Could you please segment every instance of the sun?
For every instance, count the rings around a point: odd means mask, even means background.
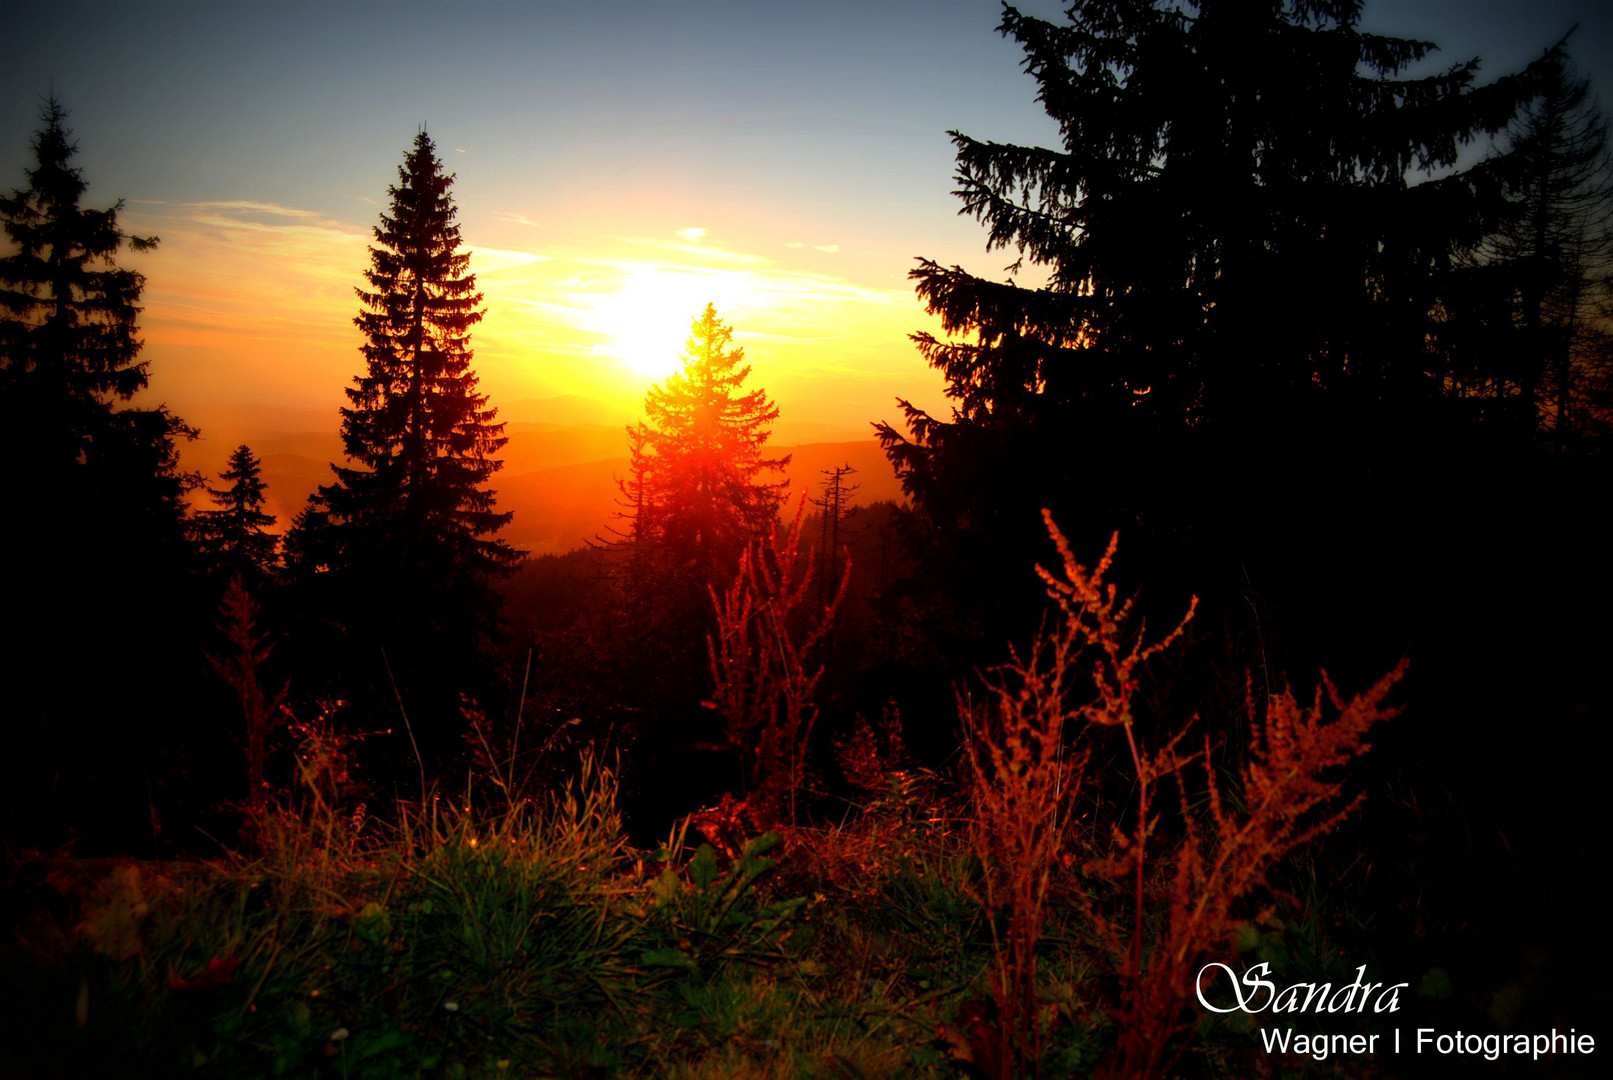
[[[609,332],[612,338],[611,349],[630,370],[642,376],[658,379],[682,369],[683,347],[688,336],[692,318],[686,301],[667,292],[630,286],[617,296]]]
[[[608,335],[609,342],[598,347],[616,358],[626,368],[641,378],[660,380],[681,370],[690,327],[709,301],[724,312],[751,291],[738,273],[659,267],[635,267],[627,271],[618,290],[599,298],[588,321],[588,329]]]

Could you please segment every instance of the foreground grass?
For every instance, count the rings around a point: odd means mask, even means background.
[[[14,940],[4,944],[6,1043],[19,1075],[131,1075],[401,1077],[424,1076],[922,1077],[958,1075],[979,1032],[992,935],[962,887],[971,861],[940,833],[898,815],[871,815],[855,828],[759,836],[726,853],[674,837],[657,852],[634,851],[623,844],[608,773],[596,772],[551,808],[515,807],[493,817],[439,807],[384,835],[352,818],[314,812],[271,819],[256,857],[205,863],[97,865],[39,862],[11,868]],[[1079,954],[1053,934],[1045,999],[1058,1010],[1051,1075],[1089,1070],[1098,1044],[1076,989],[1085,972]]]

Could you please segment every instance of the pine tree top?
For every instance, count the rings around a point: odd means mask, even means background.
[[[260,461],[247,444],[241,444],[230,454],[220,478],[225,484],[220,488],[206,487],[207,493],[220,507],[244,514],[261,512],[265,499],[266,483],[262,478]],[[262,525],[273,524],[273,516],[263,515]]]
[[[125,243],[138,252],[155,248],[157,238],[126,235],[117,224],[122,200],[102,211],[80,206],[87,187],[81,170],[71,163],[78,147],[66,125],[68,112],[54,95],[41,107],[41,126],[32,139],[34,166],[24,171],[30,186],[0,198],[0,225],[17,250],[0,258],[0,310],[9,315],[1,356],[6,367],[16,373],[42,368],[54,371],[75,396],[104,403],[129,398],[148,384],[147,365],[136,358],[142,344],[134,335],[138,298],[145,282],[141,274],[116,266],[115,256]]]
[[[693,320],[681,370],[651,388],[645,397],[645,420],[628,428],[632,475],[622,483],[621,515],[629,524],[617,533],[630,539],[640,553],[653,548],[673,566],[694,567],[701,574],[736,557],[748,540],[773,524],[788,481],[766,482],[762,475],[786,468],[791,457],[764,458],[764,449],[779,411],[762,389],[741,390],[751,371],[742,348],[733,346],[733,328],[721,321],[713,304]]]
[[[1605,276],[1613,259],[1613,159],[1608,149],[1609,122],[1599,108],[1588,79],[1576,72],[1562,45],[1543,58],[1540,88],[1509,127],[1506,138],[1510,186],[1518,208],[1517,219],[1502,229],[1495,245],[1500,258],[1536,258],[1569,254],[1587,261],[1587,277]]]
[[[1407,75],[1409,66],[1434,54],[1433,43],[1364,33],[1354,0],[1155,2],[1151,0],[1073,0],[1061,24],[1005,7],[999,32],[1020,45],[1041,106],[1061,130],[1058,148],[991,143],[954,131],[960,210],[988,226],[987,249],[1010,249],[1047,276],[1040,288],[987,279],[924,259],[912,273],[918,293],[955,341],[915,334],[922,353],[945,374],[961,421],[1012,424],[1050,403],[1072,403],[1176,426],[1270,414],[1262,394],[1309,399],[1335,388],[1372,398],[1393,378],[1395,395],[1430,397],[1439,387],[1413,368],[1425,335],[1397,305],[1428,310],[1432,276],[1458,252],[1476,246],[1501,209],[1499,169],[1489,162],[1467,163],[1463,149],[1500,131],[1539,82],[1539,66],[1480,86],[1476,59],[1427,75]],[[939,421],[909,408],[914,434],[922,441],[937,433]],[[886,427],[881,436],[893,447],[901,438]]]
[[[157,240],[126,235],[119,226],[121,201],[104,210],[81,206],[87,183],[73,161],[77,147],[66,125],[67,111],[54,96],[44,103],[32,142],[34,165],[26,171],[28,186],[0,198],[0,226],[12,244],[0,261],[0,393],[6,407],[7,438],[17,450],[10,460],[67,503],[83,505],[62,512],[125,515],[108,531],[157,529],[146,537],[177,556],[185,492],[200,483],[200,477],[179,468],[175,438],[196,433],[163,407],[141,408],[122,404],[148,385],[148,373],[136,327],[144,276],[116,263],[122,246],[150,250]]]
[[[742,453],[747,448],[758,452],[742,466],[752,474],[761,470],[782,468],[788,459],[761,460],[759,450],[771,436],[771,425],[780,413],[761,388],[742,393],[738,392],[751,373],[751,365],[744,363],[744,349],[732,346],[733,328],[719,320],[714,304],[708,303],[700,316],[694,320],[684,352],[683,368],[649,390],[644,401],[648,424],[661,433],[663,446],[670,440],[680,445],[725,444]]]

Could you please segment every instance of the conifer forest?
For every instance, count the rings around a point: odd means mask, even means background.
[[[1314,0],[1066,0],[1045,4],[575,4],[248,8],[16,2],[0,17],[0,615],[0,1073],[10,1077],[965,1078],[1600,1077],[1613,1053],[1604,734],[1613,720],[1613,21],[1598,5]]]

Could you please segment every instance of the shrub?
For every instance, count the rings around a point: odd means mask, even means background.
[[[735,576],[722,593],[712,590],[719,632],[707,640],[715,689],[710,704],[723,716],[729,745],[742,759],[751,813],[767,824],[797,820],[797,799],[806,781],[808,740],[818,711],[813,695],[824,667],[814,661],[814,652],[827,634],[850,579],[849,558],[832,601],[815,612],[804,607],[812,581],[811,567],[797,558],[804,501],[789,527],[774,526],[765,539],[752,543],[742,556]]]
[[[1191,725],[1184,725],[1151,750],[1138,733],[1133,706],[1142,664],[1180,641],[1198,601],[1169,634],[1149,643],[1142,625],[1132,628],[1132,604],[1104,580],[1116,551],[1117,535],[1092,569],[1080,564],[1049,514],[1043,514],[1062,563],[1058,573],[1037,567],[1057,610],[1057,622],[988,679],[986,702],[961,701],[967,781],[973,797],[970,839],[984,866],[978,898],[990,912],[1007,912],[1007,940],[996,940],[993,992],[1001,1027],[995,1076],[1039,1072],[1045,1037],[1036,982],[1038,943],[1054,878],[1072,859],[1068,847],[1072,808],[1091,752],[1108,731],[1124,733],[1135,801],[1126,829],[1114,821],[1108,830],[1110,850],[1086,861],[1074,891],[1118,977],[1119,995],[1111,1005],[1121,1034],[1101,1073],[1119,1078],[1156,1076],[1172,1055],[1172,1040],[1183,1032],[1193,973],[1206,956],[1232,939],[1243,904],[1262,886],[1276,861],[1344,818],[1361,799],[1345,800],[1338,770],[1367,749],[1365,737],[1372,725],[1395,714],[1383,704],[1404,670],[1403,662],[1362,695],[1346,700],[1325,674],[1308,709],[1287,690],[1267,701],[1234,782],[1236,800],[1217,778],[1214,745],[1208,733],[1191,753],[1183,748]],[[1183,834],[1162,857],[1149,854],[1160,822],[1155,789],[1168,777],[1178,786]],[[1203,767],[1207,786],[1203,812],[1190,800],[1186,773],[1193,764]]]

